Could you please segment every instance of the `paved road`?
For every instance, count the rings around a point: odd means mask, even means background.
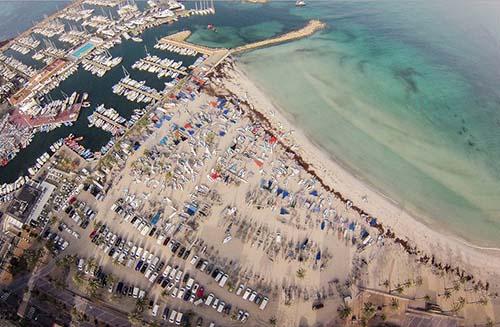
[[[56,298],[70,307],[73,307],[79,311],[86,314],[91,319],[95,318],[111,326],[122,327],[127,327],[132,326],[127,317],[127,313],[111,307],[104,303],[99,303],[95,300],[91,300],[88,298],[65,289],[59,289],[55,287],[48,281],[44,279],[39,279],[36,283],[35,287],[55,298]]]

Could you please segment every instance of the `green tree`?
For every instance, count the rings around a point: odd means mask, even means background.
[[[404,288],[401,284],[397,284],[395,288],[391,290],[390,289],[390,293],[394,292],[398,294],[402,294],[404,292]]]
[[[342,319],[346,319],[352,314],[352,310],[348,305],[344,304],[344,305],[339,306],[337,310],[340,318]]]
[[[306,272],[304,268],[299,268],[296,272],[296,274],[297,278],[302,279],[305,277]]]
[[[362,316],[365,318],[366,318],[367,322],[374,317],[374,316],[376,312],[376,308],[374,304],[370,302],[367,302],[363,304]]]
[[[390,304],[390,306],[391,310],[396,311],[399,309],[399,303],[398,299],[394,298],[392,298]]]

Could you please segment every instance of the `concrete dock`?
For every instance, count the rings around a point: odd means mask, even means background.
[[[326,27],[326,24],[318,20],[310,20],[307,25],[300,29],[293,31],[287,33],[276,37],[252,43],[232,49],[231,52],[232,54],[236,54],[260,48],[274,45],[298,39],[303,38],[309,36],[322,29]]]
[[[157,63],[143,58],[144,59],[140,59],[141,61],[146,63],[152,66],[154,66],[162,69],[169,70],[173,71],[185,76],[189,74],[185,71],[184,71],[171,67]]]
[[[160,93],[151,93],[138,88],[131,85],[120,82],[119,84],[124,88],[127,89],[131,90],[149,97],[157,101],[159,101],[163,98],[162,97]]]

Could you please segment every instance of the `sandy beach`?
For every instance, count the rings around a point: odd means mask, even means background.
[[[390,228],[398,237],[406,239],[417,247],[422,253],[435,256],[436,260],[455,266],[458,261],[463,268],[472,273],[478,278],[487,280],[494,284],[498,283],[498,271],[500,271],[500,249],[477,247],[447,233],[443,226],[436,228],[435,224],[425,224],[422,218],[418,219],[402,209],[393,201],[389,199],[373,188],[357,178],[316,145],[312,143],[310,139],[291,123],[291,119],[287,116],[249,78],[241,65],[236,64],[236,69],[230,73],[230,78],[225,82],[225,86],[233,92],[254,105],[254,109],[258,110],[272,122],[276,129],[286,135],[282,140],[296,148],[298,153],[310,163],[318,175],[336,190],[352,201],[357,206],[379,219],[386,228]]]

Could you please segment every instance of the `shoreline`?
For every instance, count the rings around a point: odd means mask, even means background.
[[[395,233],[398,237],[393,241],[409,248],[416,247],[414,255],[431,255],[441,262],[456,266],[454,262],[461,261],[460,267],[479,276],[485,276],[500,271],[500,248],[488,247],[473,244],[441,229],[436,230],[407,211],[402,210],[394,200],[388,197],[353,174],[337,160],[308,138],[308,136],[294,125],[279,106],[273,103],[267,95],[248,76],[241,64],[235,62],[235,68],[229,73],[230,81],[223,83],[226,88],[252,104],[253,109],[265,117],[277,131],[286,132],[293,130],[293,136],[281,137],[285,144],[299,144],[299,149],[295,150],[325,182],[326,186],[331,184],[333,192],[337,192],[349,199],[363,211],[378,218],[383,225],[382,229],[391,234]],[[365,195],[369,198],[366,203],[362,200]]]
[[[292,129],[293,133],[299,133],[303,142],[311,145],[319,151],[331,161],[332,161],[347,173],[362,183],[364,187],[377,194],[396,207],[400,210],[407,212],[413,219],[431,229],[435,228],[437,232],[453,239],[470,248],[486,251],[500,252],[500,245],[483,245],[475,243],[451,231],[445,229],[442,223],[435,219],[402,207],[401,203],[386,194],[381,190],[358,174],[339,158],[313,139],[311,135],[301,129],[297,124],[292,115],[291,115],[284,110],[255,82],[252,80],[242,65],[238,65],[240,72],[244,74],[248,80],[250,80],[259,91],[267,97],[269,102],[277,109],[276,112],[278,112]]]

